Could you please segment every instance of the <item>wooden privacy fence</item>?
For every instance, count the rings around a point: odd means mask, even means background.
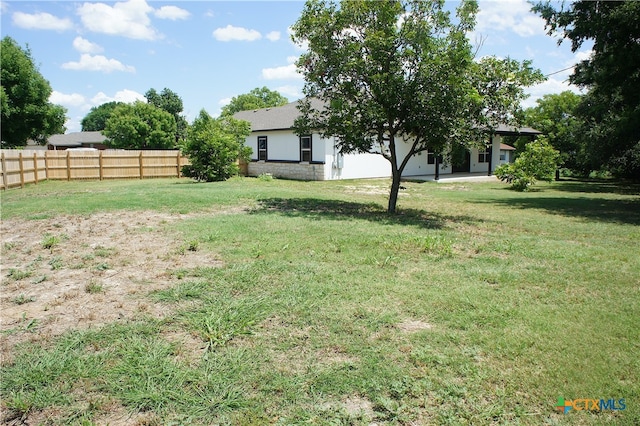
[[[182,156],[180,151],[146,150],[135,151],[123,150],[83,151],[68,150],[64,151],[36,150],[6,150],[1,151],[1,159],[2,189],[21,187],[28,183],[37,183],[43,180],[115,179],[138,178],[181,177],[181,169],[183,165],[189,164],[188,158]]]

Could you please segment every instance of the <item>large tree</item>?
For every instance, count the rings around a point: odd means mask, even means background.
[[[232,98],[229,104],[222,108],[221,116],[231,116],[237,112],[264,108],[281,106],[289,103],[288,99],[276,91],[272,91],[266,87],[256,88],[246,94],[242,94]]]
[[[166,149],[175,148],[175,141],[176,125],[174,117],[169,113],[152,105],[138,101],[132,104],[121,104],[115,108],[107,122],[103,133],[107,138],[106,144],[110,147],[124,149]]]
[[[238,158],[249,161],[252,149],[244,145],[245,139],[250,133],[250,126],[248,122],[228,117],[213,118],[203,109],[189,128],[187,139],[183,152],[190,159],[190,165],[184,166],[183,171],[184,175],[199,181],[204,181],[208,182],[225,180],[239,173]]]
[[[123,104],[122,102],[112,101],[92,108],[81,121],[82,131],[101,131],[105,129],[108,120],[116,107]]]
[[[186,138],[188,123],[182,114],[183,110],[183,102],[181,98],[178,94],[167,88],[164,88],[159,94],[155,89],[151,88],[145,94],[148,103],[157,107],[171,114],[176,122],[176,132],[175,136],[176,144],[178,144]]]
[[[591,57],[577,64],[570,79],[571,83],[589,89],[577,110],[583,122],[582,134],[586,144],[584,164],[592,169],[607,168],[619,174],[640,178],[640,1],[599,1],[589,0],[558,4],[549,2],[538,3],[533,8],[546,20],[549,35],[558,34],[570,40],[574,52],[581,48],[586,41],[594,42]]]
[[[49,102],[52,89],[49,83],[41,74],[35,65],[29,49],[23,49],[11,38],[7,36],[2,39],[0,47],[1,56],[0,97],[1,119],[1,147],[13,147],[24,146],[29,138],[41,143],[46,142],[47,137],[53,134],[64,133],[65,129],[64,125],[66,112],[64,107]]]
[[[521,100],[525,97],[522,87],[542,80],[540,72],[532,70],[529,63],[521,63],[508,59],[485,58],[476,62],[466,34],[474,28],[478,7],[475,1],[463,1],[459,6],[454,20],[444,8],[444,1],[411,0],[401,1],[344,1],[339,4],[321,0],[311,0],[306,3],[301,16],[293,27],[293,41],[309,44],[308,52],[302,55],[297,64],[305,79],[304,93],[308,97],[301,104],[301,116],[296,125],[298,133],[306,133],[315,128],[325,137],[336,136],[340,152],[373,152],[381,155],[391,163],[392,176],[388,212],[395,212],[402,173],[410,158],[424,151],[446,153],[455,144],[486,144],[487,136],[500,122],[513,122]],[[326,107],[314,109],[310,98],[319,98]]]
[[[568,90],[558,94],[548,94],[537,100],[535,107],[529,108],[524,111],[524,120],[525,124],[542,132],[552,146],[560,152],[560,161],[563,166],[574,171],[578,171],[582,168],[579,162],[582,147],[580,135],[581,129],[581,122],[575,114],[582,97]],[[521,138],[524,142],[517,143],[519,150],[524,150],[526,143],[530,142],[530,138]]]

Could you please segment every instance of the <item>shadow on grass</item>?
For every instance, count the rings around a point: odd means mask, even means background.
[[[580,197],[542,197],[520,198],[507,198],[495,199],[484,201],[479,200],[478,203],[485,203],[496,204],[524,209],[540,209],[545,210],[551,213],[564,215],[599,221],[640,225],[640,198],[627,200],[613,199],[608,199],[593,197],[582,196]]]
[[[623,195],[640,195],[640,183],[627,182],[607,180],[579,179],[568,179],[559,181],[553,183],[552,188],[559,191],[577,193],[611,193]]]
[[[395,214],[388,214],[385,208],[375,203],[361,203],[338,200],[334,200],[311,198],[268,198],[259,200],[259,206],[250,212],[253,214],[276,213],[291,217],[322,218],[334,220],[343,220],[362,219],[385,225],[406,225],[429,229],[438,229],[446,227],[448,222],[453,222],[473,224],[483,221],[470,216],[458,215],[444,215],[413,209],[403,209]]]

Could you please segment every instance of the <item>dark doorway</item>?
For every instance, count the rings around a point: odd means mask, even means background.
[[[452,165],[452,173],[465,172],[470,172],[470,152],[463,146],[456,144],[452,149],[451,157]]]

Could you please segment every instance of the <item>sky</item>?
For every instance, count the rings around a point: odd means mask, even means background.
[[[110,101],[132,102],[138,99],[145,101],[144,94],[152,88],[159,92],[166,87],[182,98],[186,118],[190,122],[204,109],[213,116],[219,115],[221,109],[233,97],[263,86],[276,90],[293,102],[302,96],[303,79],[296,71],[294,62],[304,50],[291,41],[290,28],[297,20],[304,6],[303,1],[167,1],[131,0],[118,2],[68,1],[4,1],[0,2],[2,37],[10,36],[22,47],[29,47],[36,65],[53,90],[49,101],[67,108],[67,133],[81,130],[80,120],[94,107]],[[569,90],[580,93],[579,89],[567,83],[574,64],[589,57],[590,45],[572,53],[570,42],[566,41],[558,46],[558,39],[546,34],[545,21],[530,11],[531,5],[524,0],[481,1],[475,30],[469,37],[481,56],[510,57],[519,61],[529,60],[549,78],[545,83],[526,89],[530,96],[522,107],[536,106],[535,101],[544,95]],[[459,2],[449,1],[445,6],[453,10]]]

